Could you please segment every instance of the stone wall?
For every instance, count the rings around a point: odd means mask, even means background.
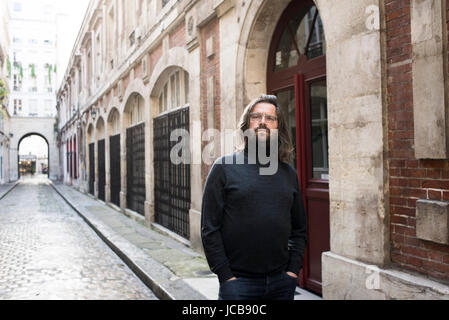
[[[201,42],[201,102],[202,116],[201,120],[202,126],[202,132],[208,129],[212,129],[221,130],[220,97],[220,50],[219,21],[215,18],[214,18],[201,28],[200,34]],[[202,185],[204,186],[205,181],[210,170],[211,166],[203,163],[202,168]],[[203,147],[208,143],[203,140]],[[220,150],[218,145],[215,150]]]
[[[32,134],[36,134],[42,137],[47,141],[49,148],[49,178],[52,180],[59,180],[60,176],[59,161],[59,150],[57,146],[56,137],[54,130],[55,118],[40,118],[36,119],[32,118],[25,118],[15,117],[10,119],[10,131],[13,135],[10,141],[9,177],[12,182],[18,179],[18,164],[17,157],[19,150],[18,150],[20,141],[25,137]]]

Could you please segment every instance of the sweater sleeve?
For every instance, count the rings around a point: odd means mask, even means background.
[[[202,205],[201,232],[202,241],[207,261],[212,272],[216,273],[221,283],[233,277],[225,251],[222,236],[220,231],[222,222],[223,212],[225,201],[225,194],[224,190],[225,180],[225,174],[222,165],[215,162],[207,178],[203,194]]]
[[[292,229],[288,244],[290,256],[289,262],[287,270],[296,274],[299,275],[299,272],[303,265],[303,261],[307,240],[307,221],[306,214],[301,191],[299,185],[298,179],[295,172],[296,178],[296,191],[294,197],[294,201],[291,210],[291,219]]]

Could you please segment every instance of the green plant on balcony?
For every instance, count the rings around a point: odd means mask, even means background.
[[[11,78],[11,71],[12,71],[11,67],[11,63],[9,59],[9,56],[7,56],[7,65],[8,77]]]
[[[30,64],[29,66],[31,73],[32,74],[30,74],[32,78],[36,78],[35,68],[35,64]]]
[[[21,80],[22,82],[23,76],[23,68],[21,63],[19,62],[15,62],[14,65],[15,69],[19,69],[20,82]]]
[[[8,91],[6,85],[6,84],[3,79],[0,79],[0,104],[4,102],[2,101],[7,97],[8,93]]]
[[[47,65],[48,73],[48,79],[50,85],[51,83],[51,77],[52,65],[50,64]]]
[[[46,66],[48,70],[48,76],[49,84],[51,84],[51,72],[56,73],[56,65],[46,64]]]

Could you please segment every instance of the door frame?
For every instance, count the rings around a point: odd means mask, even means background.
[[[297,172],[305,207],[308,208],[308,204],[307,197],[318,197],[318,187],[322,190],[329,189],[329,180],[312,179],[311,175],[312,169],[312,157],[310,111],[310,84],[319,81],[326,80],[326,54],[308,60],[304,55],[299,57],[297,65],[275,72],[274,67],[276,50],[284,30],[292,16],[298,13],[301,9],[311,5],[315,6],[314,2],[310,0],[304,1],[292,1],[282,14],[277,25],[270,44],[267,67],[267,93],[272,94],[293,88],[295,96],[296,124],[296,132]],[[299,276],[299,286],[321,293],[322,291],[321,284],[310,278],[309,258],[309,243],[306,248],[302,269]],[[307,226],[307,235],[310,239],[310,225]],[[310,223],[310,219],[306,220]]]

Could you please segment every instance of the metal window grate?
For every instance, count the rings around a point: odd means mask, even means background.
[[[95,160],[94,155],[95,145],[96,144],[92,143],[90,144],[89,145],[89,193],[93,195],[94,195],[94,191],[95,173]]]
[[[127,159],[127,207],[132,210],[144,216],[144,204],[146,196],[145,191],[145,124],[143,123],[127,129],[126,135]]]
[[[120,134],[110,137],[110,175],[111,183],[110,181],[111,202],[119,207],[120,205],[121,178],[120,148]]]
[[[170,160],[170,150],[179,142],[175,141],[170,141],[170,133],[176,129],[184,129],[189,131],[189,108],[187,107],[162,116],[154,119],[154,149],[155,183],[155,221],[163,226],[188,239],[190,235],[189,212],[191,199],[190,190],[190,164],[173,164]]]
[[[105,186],[106,182],[105,177],[105,140],[104,139],[98,141],[98,198],[101,200],[105,201]]]

